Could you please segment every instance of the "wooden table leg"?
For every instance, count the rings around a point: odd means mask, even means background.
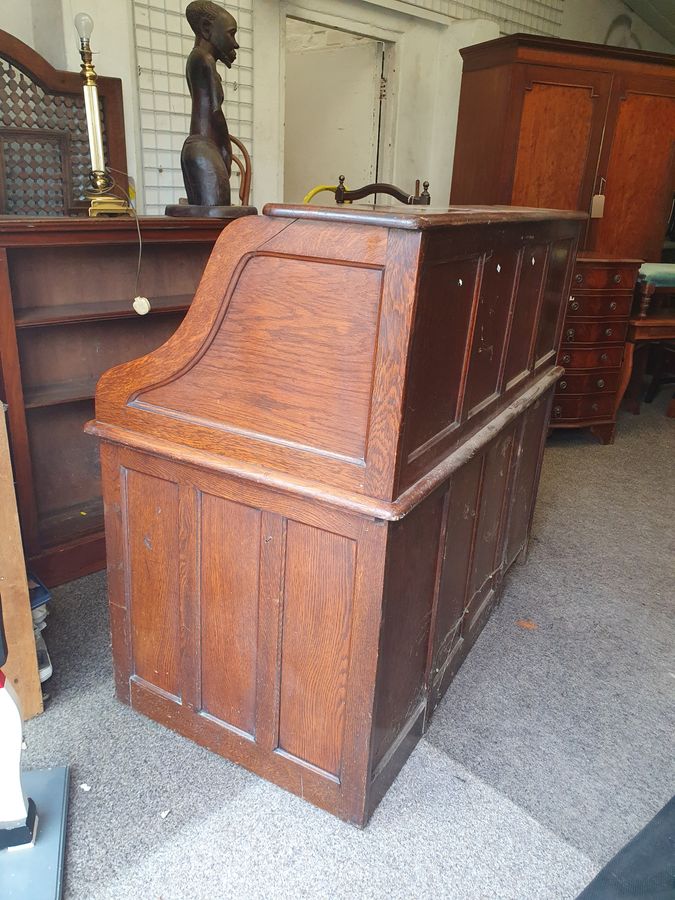
[[[635,348],[635,343],[631,341],[626,341],[623,359],[616,396],[615,415],[621,405],[625,393],[631,377],[633,366],[633,360]]]
[[[631,370],[628,374],[623,401],[623,408],[631,412],[636,415],[640,414],[640,409],[644,378],[646,370],[649,352],[649,344],[637,344],[633,343],[632,362]],[[623,386],[623,377],[620,384]]]

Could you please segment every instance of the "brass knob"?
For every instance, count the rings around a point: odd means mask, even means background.
[[[559,387],[561,390],[565,390],[567,387],[567,382],[564,380],[563,380],[559,382]]]
[[[613,276],[613,283],[619,285],[617,284],[621,284],[622,280],[622,275],[618,273]]]
[[[566,365],[568,365],[571,361],[571,356],[568,354],[564,354],[562,358],[562,362]]]
[[[569,341],[573,341],[575,337],[575,329],[571,328],[566,331],[566,340]]]
[[[591,408],[593,412],[597,412],[599,407],[597,403],[593,403],[591,407]]]
[[[578,301],[577,302],[574,298],[570,298],[570,300],[569,305],[572,310],[578,310],[580,305]]]
[[[603,362],[607,362],[608,358],[608,354],[606,353],[602,353],[600,356],[600,361]]]
[[[607,328],[604,333],[607,337],[611,336],[613,333],[613,329],[611,328]]]
[[[553,417],[558,418],[561,416],[562,412],[562,407],[557,405],[553,407]]]
[[[600,378],[601,379],[598,379],[596,383],[598,388],[602,389],[605,385],[605,383],[604,379]]]
[[[610,310],[616,310],[617,306],[617,304],[615,301],[611,301],[609,305]]]
[[[575,275],[575,283],[580,285],[581,284],[582,284],[584,279],[582,274],[580,273],[579,273]]]

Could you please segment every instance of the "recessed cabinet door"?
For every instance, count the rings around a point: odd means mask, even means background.
[[[589,211],[612,81],[611,73],[541,66],[522,66],[523,97],[511,202],[518,206]]]
[[[593,222],[593,250],[609,256],[627,256],[653,261],[660,260],[675,184],[675,84],[672,78],[632,75],[617,79],[599,171],[606,180],[606,198],[603,217]]]

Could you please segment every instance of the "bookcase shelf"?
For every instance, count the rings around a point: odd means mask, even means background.
[[[79,322],[125,318],[138,315],[133,308],[132,303],[133,297],[120,300],[113,300],[98,304],[92,301],[75,304],[65,304],[61,306],[34,306],[17,312],[15,322],[17,328],[64,324]],[[148,315],[159,315],[186,311],[193,297],[188,294],[150,297],[151,309]]]
[[[114,365],[145,355],[172,336],[188,308],[215,242],[226,222],[215,219],[178,220],[167,217],[141,217],[143,248],[140,273],[137,284],[138,245],[135,221],[70,218],[53,219],[7,217],[0,219],[0,399],[7,403],[12,455],[23,538],[28,564],[50,587],[104,567],[105,553],[99,459],[95,440],[83,433],[84,424],[94,416],[94,393],[99,376]],[[152,312],[139,317],[131,304],[136,293],[149,298]]]

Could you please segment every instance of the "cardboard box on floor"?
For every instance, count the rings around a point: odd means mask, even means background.
[[[3,669],[7,678],[18,695],[24,720],[40,713],[43,709],[25,565],[9,449],[5,416],[5,405],[0,402],[0,536],[0,591],[5,629],[8,647],[8,659]]]

